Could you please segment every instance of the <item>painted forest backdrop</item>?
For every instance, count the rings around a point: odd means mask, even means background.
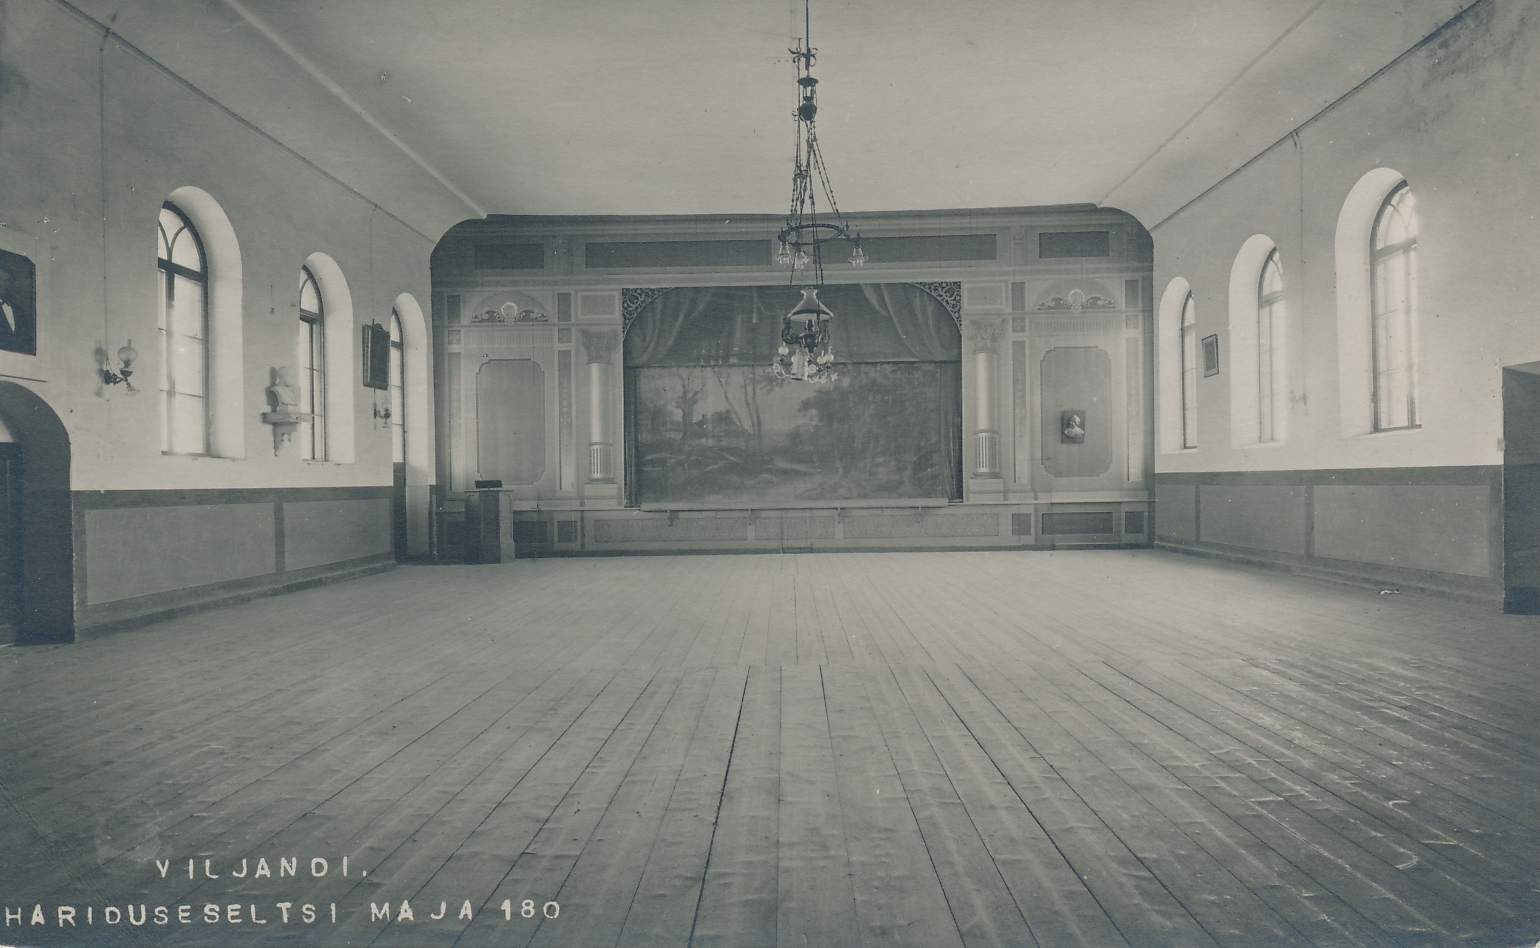
[[[768,370],[780,341],[781,317],[801,296],[789,286],[680,288],[664,293],[639,313],[626,337],[626,458],[629,503],[729,505],[880,499],[960,497],[960,337],[949,311],[923,289],[906,284],[827,286],[819,294],[836,314],[831,331],[839,378],[823,385],[778,379]]]

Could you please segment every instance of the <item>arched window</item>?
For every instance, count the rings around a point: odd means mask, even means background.
[[[1277,399],[1280,376],[1278,334],[1282,328],[1284,317],[1283,282],[1278,252],[1274,247],[1263,265],[1258,283],[1257,308],[1258,442],[1271,442],[1278,439]]]
[[[392,440],[392,459],[394,463],[405,464],[405,436],[406,410],[405,401],[403,331],[399,312],[393,307],[390,322],[390,360],[389,364],[390,424]]]
[[[1198,371],[1197,344],[1195,317],[1195,304],[1190,291],[1186,296],[1182,305],[1179,335],[1179,345],[1181,372],[1182,448],[1192,448],[1197,446],[1197,408],[1196,404]]]
[[[300,367],[301,411],[313,416],[311,421],[301,426],[298,436],[303,458],[321,460],[326,459],[326,362],[323,300],[316,280],[309,267],[303,267],[300,294],[300,320],[298,338],[298,354]]]
[[[158,221],[158,268],[161,279],[158,325],[162,344],[162,390],[163,401],[162,452],[203,456],[209,449],[208,364],[209,360],[208,271],[202,242],[188,217],[173,204],[165,203]]]
[[[1374,220],[1370,243],[1374,430],[1381,431],[1417,427],[1415,332],[1415,257],[1417,237],[1414,197],[1404,180],[1385,197]]]

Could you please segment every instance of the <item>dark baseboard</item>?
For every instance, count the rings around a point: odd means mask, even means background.
[[[389,553],[257,578],[117,601],[84,607],[77,622],[75,641],[85,641],[184,615],[216,609],[253,600],[361,577],[395,568],[396,562]]]
[[[1151,548],[1149,543],[1122,543],[1110,542],[1064,543],[1058,546],[1023,544],[961,544],[940,546],[896,545],[870,546],[823,545],[810,547],[784,547],[750,546],[726,548],[685,548],[671,549],[652,547],[633,549],[542,550],[518,551],[517,559],[635,556],[730,555],[824,553],[879,553],[1018,552],[1065,552],[1075,550],[1118,550]]]
[[[1475,577],[1378,567],[1373,564],[1351,563],[1344,561],[1300,558],[1285,554],[1277,554],[1204,544],[1167,537],[1157,537],[1153,545],[1156,549],[1209,558],[1376,590],[1391,589],[1486,605],[1501,606],[1504,598],[1503,588],[1495,581]]]

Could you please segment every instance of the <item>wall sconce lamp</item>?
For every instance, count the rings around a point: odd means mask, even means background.
[[[138,390],[132,385],[129,379],[133,371],[131,366],[138,358],[139,354],[133,346],[130,338],[125,346],[118,349],[116,353],[120,366],[117,372],[113,371],[103,351],[98,350],[102,365],[101,370],[101,376],[104,384],[109,385],[124,384],[127,394],[137,394]]]

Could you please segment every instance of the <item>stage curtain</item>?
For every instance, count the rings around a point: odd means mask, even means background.
[[[678,288],[663,294],[642,310],[627,334],[624,363],[629,367],[747,364],[769,364],[775,357],[783,316],[802,298],[799,289],[790,286]],[[958,361],[962,355],[958,327],[944,306],[927,292],[905,283],[828,285],[819,291],[820,299],[836,314],[831,326],[831,341],[838,363],[853,363]]]
[[[892,329],[917,361],[951,361],[961,359],[960,334],[956,323],[943,305],[929,293],[912,285],[897,283],[859,284],[865,298],[877,312],[886,317]]]

